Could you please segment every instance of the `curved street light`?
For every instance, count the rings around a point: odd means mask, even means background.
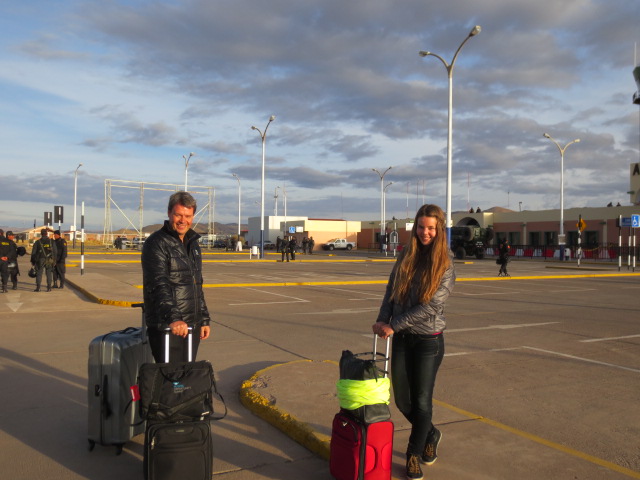
[[[74,175],[74,202],[73,225],[73,243],[72,245],[75,250],[76,236],[76,230],[77,232],[76,224],[76,220],[77,198],[77,181],[78,171],[81,166],[83,166],[83,163],[79,163],[79,164],[75,170]]]
[[[185,161],[185,175],[184,190],[186,193],[188,186],[187,178],[188,176],[188,167],[189,161],[192,156],[196,156],[196,154],[192,152],[188,154],[188,158],[186,154],[182,156]]]
[[[560,225],[559,229],[558,242],[560,249],[560,260],[564,260],[564,247],[565,243],[564,226],[564,154],[565,150],[572,144],[580,142],[580,139],[575,139],[568,143],[563,147],[546,132],[542,135],[554,143],[560,152],[561,158],[560,168],[561,172],[560,181]]]
[[[442,62],[446,69],[448,74],[448,88],[449,92],[448,105],[448,129],[447,152],[447,173],[446,196],[446,222],[447,234],[449,245],[451,240],[451,228],[452,224],[451,217],[451,195],[452,173],[452,136],[453,124],[452,120],[453,108],[453,68],[458,55],[464,45],[471,37],[475,36],[481,32],[481,26],[476,25],[457,49],[452,59],[451,63],[448,63],[439,55],[429,51],[420,51],[419,54],[422,57],[433,56],[437,58]]]
[[[384,177],[386,174],[392,167],[390,166],[382,173],[376,169],[372,167],[372,171],[376,172],[379,175],[381,183],[381,213],[380,234],[380,244],[381,252],[383,251],[384,219],[385,212],[384,211]]]
[[[265,165],[265,152],[266,136],[268,128],[271,122],[275,120],[276,116],[275,115],[271,115],[263,132],[258,128],[254,126],[251,127],[252,130],[256,130],[259,134],[261,138],[262,142],[262,162],[261,185],[261,209],[260,222],[261,226],[260,239],[260,258],[264,258],[264,201]]]
[[[240,242],[241,232],[241,184],[240,179],[238,175],[232,172],[232,176],[238,181],[238,242]]]

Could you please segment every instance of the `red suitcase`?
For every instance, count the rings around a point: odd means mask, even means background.
[[[330,448],[330,473],[337,480],[390,480],[392,463],[394,424],[389,420],[372,423],[365,423],[347,411],[343,410],[336,414],[333,421]],[[389,356],[389,342],[387,339],[387,347],[385,357],[385,377],[386,375]],[[374,361],[376,357],[377,336],[374,335],[373,357]]]
[[[390,480],[392,462],[394,424],[390,421],[383,421],[366,425],[360,422],[346,412],[339,412],[334,416],[330,449],[330,473],[337,480]]]

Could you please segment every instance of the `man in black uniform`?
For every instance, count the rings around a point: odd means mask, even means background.
[[[10,253],[8,258],[9,276],[12,282],[12,289],[15,290],[17,289],[18,278],[19,274],[18,256],[22,256],[26,254],[26,250],[24,246],[17,247],[17,246],[14,240],[15,236],[11,230],[6,233],[6,237],[9,242],[10,246]]]
[[[53,271],[53,280],[54,278],[53,288],[58,288],[63,289],[64,287],[66,272],[67,244],[66,240],[60,236],[60,230],[56,230],[54,233],[54,242],[56,246],[57,254],[55,267]]]
[[[43,272],[46,273],[47,287],[47,292],[51,291],[53,272],[55,265],[55,260],[57,256],[56,246],[54,241],[48,237],[48,230],[45,228],[41,230],[41,238],[34,243],[31,255],[31,263],[36,269],[36,287],[35,292],[39,292],[41,284],[42,276]]]
[[[168,207],[168,218],[161,229],[153,233],[143,244],[141,260],[143,277],[144,312],[151,350],[156,362],[164,362],[164,339],[166,330],[170,330],[169,345],[170,353],[169,358],[170,362],[181,362],[186,360],[188,328],[192,327],[193,339],[192,360],[196,359],[199,342],[208,338],[210,334],[210,317],[203,293],[202,256],[198,240],[200,236],[191,228],[197,205],[195,200],[188,192],[177,192],[170,197]]]
[[[0,277],[2,283],[0,293],[4,293],[8,291],[7,288],[7,283],[9,275],[9,259],[11,251],[10,244],[9,240],[4,236],[4,231],[0,228]]]

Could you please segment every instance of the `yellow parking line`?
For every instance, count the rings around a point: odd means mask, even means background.
[[[433,399],[433,403],[467,417],[473,420],[476,420],[505,431],[546,446],[572,456],[585,460],[589,462],[636,479],[640,479],[640,472],[635,471],[574,449],[538,436],[515,428],[479,415],[467,411],[441,401]]]

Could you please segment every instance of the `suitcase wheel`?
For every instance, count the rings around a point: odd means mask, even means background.
[[[96,443],[96,442],[90,439],[88,439],[89,445],[89,450],[90,452],[94,450]]]

